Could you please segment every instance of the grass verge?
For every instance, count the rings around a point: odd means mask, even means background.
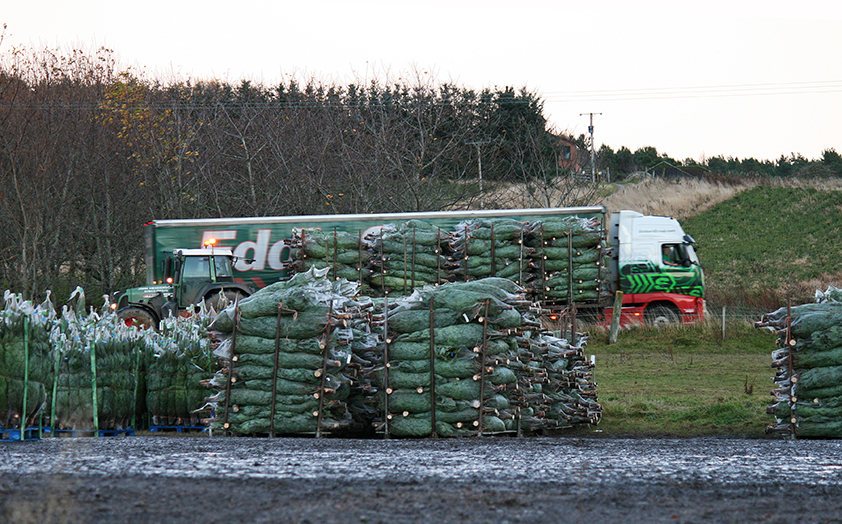
[[[607,332],[593,330],[585,352],[596,357],[595,379],[598,385],[599,400],[603,407],[603,421],[593,429],[606,436],[708,436],[719,435],[765,437],[764,428],[774,420],[764,412],[771,403],[770,392],[773,386],[770,352],[775,348],[775,335],[768,331],[755,329],[747,321],[728,326],[723,341],[721,326],[713,323],[663,329],[643,327],[621,331],[617,344],[607,345]]]

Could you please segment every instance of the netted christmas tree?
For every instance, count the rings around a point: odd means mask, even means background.
[[[371,271],[369,265],[371,254],[362,242],[361,235],[336,230],[328,231],[317,228],[295,228],[292,232],[292,238],[287,241],[290,251],[287,260],[287,269],[294,273],[302,273],[314,268],[319,269],[330,268],[327,276],[333,280],[343,278],[350,281],[359,281],[365,286]]]
[[[529,225],[527,245],[534,249],[532,265],[535,276],[529,287],[535,300],[580,303],[592,303],[607,295],[608,289],[607,249],[603,225],[598,218],[581,218],[575,217],[560,217],[538,221]]]
[[[364,237],[364,242],[371,253],[370,264],[372,270],[368,278],[371,286],[381,294],[390,292],[406,294],[418,287],[443,282],[447,277],[445,267],[447,261],[442,252],[442,233],[439,227],[417,220],[411,220],[404,223],[386,224]]]
[[[524,289],[507,278],[491,277],[468,282],[456,282],[417,290],[411,296],[398,298],[384,308],[379,323],[384,335],[382,365],[370,371],[371,382],[376,388],[375,401],[381,415],[378,424],[379,430],[390,435],[410,437],[443,436],[466,436],[504,432],[533,432],[598,423],[601,417],[591,365],[583,356],[584,336],[574,345],[545,333],[536,319]]]
[[[506,278],[522,286],[533,277],[531,259],[534,249],[525,245],[527,223],[514,219],[500,218],[498,219],[478,219],[465,221],[457,225],[449,235],[448,241],[450,268],[457,280],[466,281],[489,277],[499,277]]]

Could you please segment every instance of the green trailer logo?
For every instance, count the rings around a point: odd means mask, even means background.
[[[653,293],[675,293],[704,298],[704,282],[703,273],[700,267],[696,265],[685,267],[663,269],[649,261],[638,261],[621,265],[619,273],[619,286],[621,291],[628,294]]]

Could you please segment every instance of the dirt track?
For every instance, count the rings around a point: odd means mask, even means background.
[[[39,442],[0,444],[0,520],[18,523],[85,522],[180,523],[285,522],[305,523],[488,522],[512,523],[599,522],[649,523],[654,522],[842,522],[842,442],[734,439],[493,438],[430,441],[382,440],[210,438],[202,437],[139,437],[46,439]]]

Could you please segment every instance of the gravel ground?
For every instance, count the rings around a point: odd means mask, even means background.
[[[365,440],[286,438],[277,439],[141,436],[102,438],[57,438],[31,442],[0,444],[0,522],[218,523],[245,522],[338,523],[505,523],[614,522],[633,523],[761,522],[842,523],[842,442],[708,438],[693,439],[537,438],[495,438],[440,440]]]

